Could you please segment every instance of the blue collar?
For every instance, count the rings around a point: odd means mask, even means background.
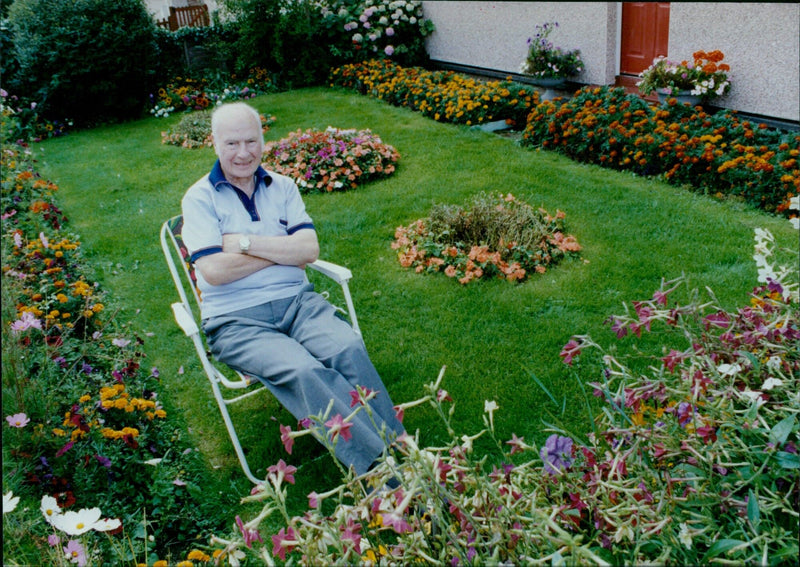
[[[226,178],[221,168],[221,165],[219,159],[217,159],[209,175],[209,180],[214,188],[219,191],[221,184],[226,184],[233,187],[233,185]],[[266,187],[271,184],[272,180],[268,172],[259,165],[259,166],[255,172],[256,180],[256,188],[263,181]]]

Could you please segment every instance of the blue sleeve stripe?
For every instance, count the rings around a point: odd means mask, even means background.
[[[193,264],[198,259],[205,256],[217,253],[221,253],[224,249],[220,246],[215,246],[196,251],[191,255],[190,260]]]
[[[313,223],[308,222],[310,223],[303,223],[295,226],[288,229],[287,232],[290,235],[295,233],[300,230],[307,229],[315,230],[313,229],[315,228],[313,224]]]

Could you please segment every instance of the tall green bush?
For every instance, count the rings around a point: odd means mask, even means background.
[[[45,116],[53,119],[70,118],[77,124],[93,124],[97,122],[135,117],[143,110],[152,87],[156,65],[157,48],[154,37],[155,23],[149,15],[142,0],[118,0],[111,2],[100,0],[16,0],[9,10],[9,26],[13,35],[14,50],[19,66],[17,76],[6,78],[8,86],[20,95],[38,102]]]

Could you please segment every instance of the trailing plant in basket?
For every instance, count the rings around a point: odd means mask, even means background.
[[[414,268],[417,273],[432,273],[441,272],[465,285],[474,279],[497,278],[522,282],[534,273],[542,273],[563,258],[577,255],[581,248],[574,236],[565,234],[563,225],[564,213],[560,211],[553,217],[543,209],[536,209],[511,195],[482,194],[474,198],[468,208],[450,205],[436,205],[432,209],[429,217],[397,228],[392,248],[398,251],[398,259],[403,267]]]
[[[305,131],[298,130],[280,141],[268,143],[264,150],[264,167],[295,179],[301,193],[343,191],[354,188],[369,181],[390,176],[395,170],[395,165],[401,156],[392,146],[383,143],[381,139],[369,130],[341,129],[329,127],[324,131],[310,129]]]

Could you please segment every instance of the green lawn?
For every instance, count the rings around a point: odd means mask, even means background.
[[[746,304],[757,275],[752,256],[754,227],[769,228],[783,246],[797,247],[797,235],[787,222],[732,202],[720,202],[662,182],[575,163],[561,156],[521,148],[511,139],[462,127],[438,123],[409,111],[353,94],[318,88],[264,96],[252,101],[259,110],[278,117],[266,139],[274,141],[299,128],[369,128],[402,155],[394,176],[347,193],[309,195],[304,199],[319,233],[323,258],[349,267],[355,275],[351,286],[366,344],[396,404],[422,396],[422,385],[435,379],[441,367],[447,365],[444,386],[456,401],[455,428],[461,435],[481,428],[484,400],[495,400],[500,407],[494,420],[502,439],[514,434],[543,442],[546,422],[556,423],[579,436],[589,429],[588,414],[578,379],[560,362],[559,353],[572,334],[590,334],[604,346],[614,342],[604,319],[622,311],[622,303],[649,298],[662,280],[687,274],[698,289],[709,285],[727,308]],[[212,149],[190,150],[160,144],[160,132],[180,120],[177,115],[165,120],[154,118],[77,133],[40,144],[45,174],[60,186],[59,199],[103,283],[122,310],[118,320],[131,322],[146,342],[147,364],[160,368],[166,406],[208,459],[217,490],[248,491],[191,346],[173,322],[169,304],[177,299],[158,244],[158,229],[165,219],[180,212],[180,200],[187,187],[209,170],[215,158]],[[444,276],[421,276],[401,268],[390,246],[395,228],[427,215],[433,202],[460,204],[479,191],[509,192],[533,205],[566,212],[567,228],[583,246],[582,259],[567,262],[518,286],[500,281],[472,283],[465,287]],[[253,447],[252,464],[260,474],[280,457],[296,466],[321,453],[314,443],[297,443],[293,456],[286,455],[279,442],[278,422],[294,425],[292,417],[266,396],[245,409],[245,436]],[[446,441],[431,410],[408,410],[405,424],[428,445]],[[298,501],[317,486],[320,474],[333,468],[325,458],[310,463],[311,475],[298,474]],[[580,374],[584,382],[596,379],[589,367]],[[558,403],[554,404],[536,381],[543,383]]]

